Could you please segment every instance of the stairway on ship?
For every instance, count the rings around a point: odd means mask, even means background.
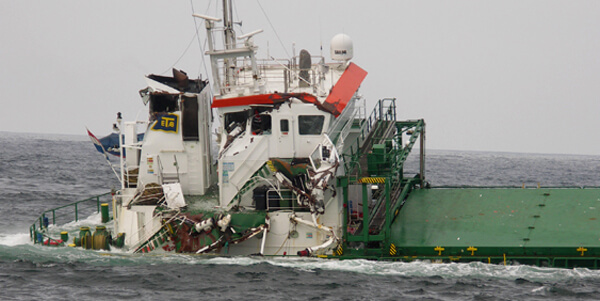
[[[396,133],[401,133],[405,132],[410,135],[406,145],[395,157],[396,164],[392,168],[392,173],[398,176],[390,177],[391,183],[389,184],[390,190],[390,210],[394,210],[395,214],[402,208],[407,197],[417,183],[422,186],[424,182],[424,154],[423,150],[424,146],[425,125],[422,119],[417,121],[395,122]],[[373,234],[379,234],[385,222],[386,214],[385,195],[377,195],[373,197],[377,199],[375,210],[373,210],[369,220],[369,232]],[[403,166],[406,160],[418,138],[421,143],[420,165],[421,171],[412,178],[405,178],[403,172]],[[385,189],[379,189],[382,193]]]
[[[375,144],[379,144],[389,139],[393,138],[396,133],[395,121],[391,120],[378,120],[374,126],[374,130],[372,130],[364,141],[360,148],[360,153],[359,166],[357,166],[358,170],[354,170],[350,173],[357,174],[363,177],[367,177],[371,176],[368,171],[368,164],[367,157],[370,152]]]
[[[372,130],[364,141],[360,148],[360,155],[358,171],[360,171],[359,176],[363,177],[382,176],[378,174],[369,174],[367,155],[372,152],[374,144],[382,144],[392,139],[401,132],[402,127],[401,122],[386,120],[378,120]],[[377,200],[370,213],[369,224],[369,234],[379,234],[385,222],[386,217],[385,194],[384,184],[379,184],[380,186],[377,193],[372,198]],[[404,202],[405,196],[401,197],[403,190],[408,190],[407,193],[413,188],[409,181],[402,181],[402,173],[399,177],[395,176],[386,178],[391,180],[390,187],[390,204],[389,208],[401,208],[403,204],[397,205],[398,202]],[[419,135],[423,134],[423,125],[417,122],[411,135],[409,143],[394,159],[400,163],[394,166],[401,169]],[[398,170],[391,170],[391,174],[395,174],[402,171]],[[416,178],[421,177],[418,174]],[[388,166],[393,169],[394,167]]]
[[[361,120],[359,133],[356,137],[356,144],[351,145],[344,150],[344,155],[347,160],[346,167],[347,174],[357,178],[358,183],[377,183],[377,188],[368,200],[362,200],[370,203],[375,200],[369,207],[364,224],[368,223],[369,235],[380,234],[386,222],[387,210],[395,212],[401,209],[408,194],[419,183],[423,184],[424,178],[424,130],[425,125],[423,120],[396,121],[396,111],[395,99],[382,99],[375,106],[369,117]],[[405,178],[403,169],[404,163],[419,137],[421,144],[421,171],[413,178]],[[362,233],[363,223],[361,222],[354,233]],[[405,146],[402,138],[404,134],[409,136]],[[386,204],[386,196],[389,192],[390,197],[389,204]]]
[[[357,174],[362,177],[378,176],[369,174],[368,167],[368,154],[372,152],[373,145],[381,144],[388,140],[392,139],[397,133],[396,120],[377,120],[373,128],[363,142],[359,149],[360,152],[359,163],[352,172],[353,174]],[[384,189],[379,189],[379,195],[373,196],[378,199],[376,210],[371,212],[371,216],[369,224],[369,231],[371,234],[375,233],[379,233],[385,221],[385,196]],[[402,188],[400,183],[392,183],[391,200],[391,207],[393,207],[401,194]],[[362,231],[362,224],[358,231]]]

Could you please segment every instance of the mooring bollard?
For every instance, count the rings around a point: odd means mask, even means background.
[[[67,231],[62,231],[61,234],[61,240],[66,243],[68,240],[68,238],[69,236]]]
[[[109,210],[108,203],[105,203],[101,204],[101,215],[102,223],[107,223],[109,220]]]

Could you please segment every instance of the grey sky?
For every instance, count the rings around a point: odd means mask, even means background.
[[[600,128],[600,1],[590,1],[259,1],[282,41],[277,38],[256,1],[237,1],[236,17],[243,21],[243,31],[266,30],[254,38],[264,56],[268,45],[269,55],[285,59],[295,41],[297,53],[302,47],[317,55],[321,44],[327,60],[330,38],[342,31],[354,40],[355,62],[370,73],[360,89],[371,105],[381,97],[397,97],[399,105],[398,113],[401,119],[425,118],[427,125],[427,144],[429,148],[442,149],[589,154],[600,155],[600,140],[596,133]],[[145,116],[137,91],[145,87],[143,75],[168,71],[192,41],[191,46],[175,67],[186,71],[191,77],[206,76],[197,40],[193,40],[195,32],[191,1],[0,1],[0,98],[4,109],[0,110],[0,131],[85,134],[85,125],[99,136],[109,133],[117,111],[121,111],[127,120]],[[215,1],[196,1],[192,2],[195,12],[217,16]],[[205,41],[205,30],[199,21],[201,42]]]

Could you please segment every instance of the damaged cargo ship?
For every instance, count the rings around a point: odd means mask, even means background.
[[[431,188],[425,177],[425,122],[421,120],[397,121],[395,99],[380,99],[371,114],[366,114],[366,102],[357,91],[368,73],[352,61],[353,43],[346,34],[335,35],[330,44],[330,62],[305,50],[288,60],[258,59],[253,37],[261,30],[238,36],[234,30],[230,2],[223,1],[224,17],[220,18],[194,14],[206,24],[212,80],[190,79],[183,71],[173,70],[173,77],[147,75],[148,87],[139,92],[149,111],[148,120],[127,122],[117,117],[118,143],[111,150],[120,157],[120,189],[112,194],[109,206],[103,204],[103,225],[95,232],[82,228],[72,245],[92,249],[122,248],[132,253],[167,252],[223,255],[308,256],[346,259],[363,258],[382,260],[478,261],[490,263],[520,263],[544,266],[597,268],[600,257],[597,204],[600,200],[600,189]],[[44,213],[30,229],[34,243],[60,244],[49,229],[49,220]],[[420,166],[417,174],[404,173],[404,163],[415,145]],[[100,140],[95,138],[98,149],[107,153]],[[210,127],[216,117],[215,132]],[[141,125],[143,134],[136,131]]]

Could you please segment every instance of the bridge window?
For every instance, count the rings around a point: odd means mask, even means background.
[[[299,135],[320,135],[322,131],[325,117],[322,115],[302,115],[298,117],[299,125]]]

